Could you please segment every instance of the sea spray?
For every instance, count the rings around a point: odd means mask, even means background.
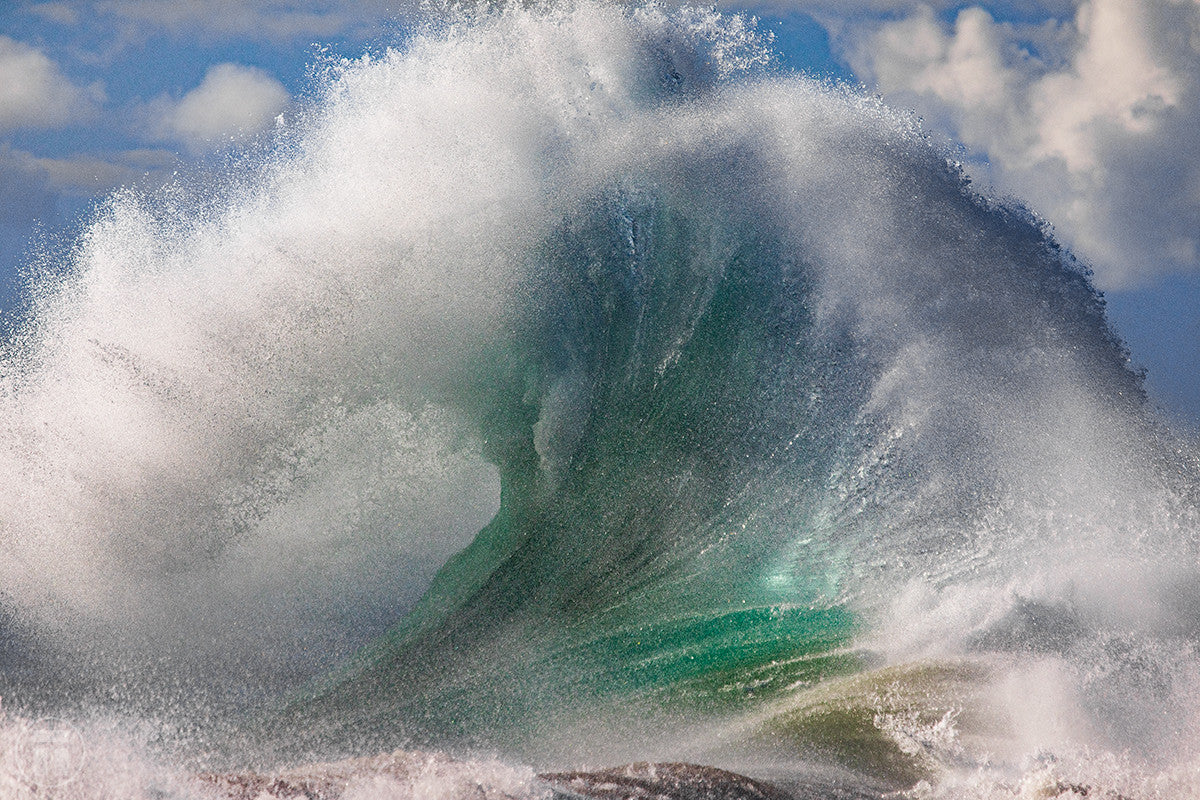
[[[223,749],[225,763],[383,753],[398,747],[499,751],[537,766],[682,759],[798,770],[813,760],[893,785],[1017,787],[1031,753],[1084,765],[1062,785],[1087,786],[1091,753],[1123,754],[1148,775],[1185,774],[1196,753],[1196,490],[1195,452],[1156,420],[1083,268],[1030,212],[976,191],[911,120],[854,91],[773,70],[767,40],[739,16],[580,2],[567,8],[488,12],[414,32],[402,49],[339,64],[262,151],[206,182],[110,198],[73,252],[65,277],[37,284],[31,324],[7,349],[4,373],[0,569],[11,619],[9,691],[55,713],[81,701],[168,721],[193,753]],[[212,733],[208,712],[242,710],[237,735]]]

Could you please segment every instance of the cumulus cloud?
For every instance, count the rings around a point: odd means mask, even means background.
[[[257,39],[290,40],[299,37],[331,37],[365,24],[372,24],[380,18],[396,11],[398,6],[415,6],[416,2],[398,3],[387,0],[362,0],[355,2],[284,0],[96,0],[93,5],[97,13],[110,16],[142,28],[156,28],[174,34],[192,35],[199,33],[220,36],[239,36]]]
[[[1061,237],[1094,265],[1099,286],[1112,289],[1138,285],[1170,271],[1200,269],[1200,144],[1200,4],[1178,0],[1082,0],[1069,18],[1032,24],[1002,23],[978,6],[965,8],[947,25],[926,5],[899,18],[844,26],[838,40],[851,69],[893,103],[915,107],[935,126],[944,127],[980,159],[975,169],[1001,189],[1024,198],[1055,225]]]
[[[280,82],[262,70],[230,63],[210,67],[201,84],[177,101],[161,98],[151,106],[152,123],[158,137],[182,142],[189,150],[198,152],[253,135],[267,128],[289,102],[289,95]]]
[[[103,101],[103,93],[98,83],[84,89],[75,85],[63,74],[58,65],[40,50],[6,36],[0,35],[0,132],[24,127],[41,128],[54,128],[88,117],[95,113],[99,102]]]
[[[716,5],[725,9],[737,11],[749,10],[756,14],[785,14],[800,12],[817,19],[834,33],[839,33],[849,24],[866,16],[896,18],[927,9],[939,11],[963,7],[963,0],[723,0]],[[1076,0],[1005,0],[991,5],[1002,5],[1008,14],[1025,18],[1043,19],[1071,13]]]

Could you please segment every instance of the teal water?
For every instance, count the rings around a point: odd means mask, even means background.
[[[4,354],[0,579],[5,587],[4,694],[26,715],[124,720],[170,761],[235,766],[412,749],[495,755],[543,769],[670,759],[785,772],[833,769],[861,787],[922,788],[923,796],[1011,796],[1066,780],[1113,788],[1167,784],[1195,763],[1199,698],[1196,449],[1157,418],[1082,266],[1031,211],[974,187],[913,120],[853,91],[773,69],[769,40],[742,17],[582,2],[570,8],[506,11],[439,21],[385,55],[328,64],[307,105],[293,110],[258,149],[153,195],[111,197],[71,253],[50,254],[30,290],[29,323]]]

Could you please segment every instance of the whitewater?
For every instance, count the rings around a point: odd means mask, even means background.
[[[153,192],[119,191],[98,207],[77,240],[45,246],[30,268],[27,309],[5,338],[0,371],[0,795],[6,798],[277,798],[421,798],[678,797],[913,798],[1200,798],[1200,473],[1196,444],[1159,418],[1081,265],[1020,202],[976,188],[912,118],[855,89],[788,73],[775,65],[770,36],[736,14],[576,1],[561,6],[445,14],[375,54],[318,64],[309,94],[259,142]]]

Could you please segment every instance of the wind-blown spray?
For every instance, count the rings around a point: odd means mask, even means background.
[[[496,12],[419,32],[401,50],[340,64],[265,151],[207,184],[111,198],[73,251],[68,276],[36,285],[33,319],[4,360],[0,570],[15,623],[45,650],[89,658],[87,697],[103,696],[115,679],[165,699],[142,712],[177,717],[188,691],[259,708],[390,628],[355,657],[242,727],[246,751],[370,753],[395,747],[482,748],[540,764],[657,758],[784,765],[823,760],[898,787],[923,779],[951,790],[1002,793],[1025,753],[1055,753],[1091,781],[1149,783],[1194,760],[1197,633],[1187,598],[1196,584],[1194,456],[1156,421],[1084,271],[1029,212],[977,193],[911,121],[852,90],[774,71],[763,35],[738,16],[578,3],[568,9]],[[1125,753],[1135,766],[1101,767],[1104,753]],[[1059,780],[1043,760],[1027,780]]]

